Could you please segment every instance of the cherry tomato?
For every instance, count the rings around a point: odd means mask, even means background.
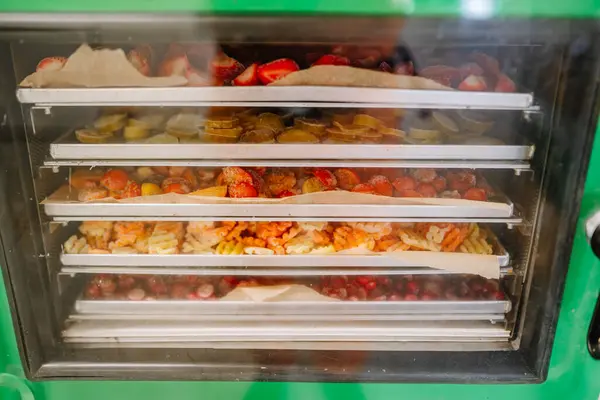
[[[434,179],[431,183],[435,189],[438,193],[443,191],[446,190],[447,184],[446,178],[439,176],[438,177]]]
[[[347,168],[339,168],[334,171],[334,174],[337,180],[339,187],[344,190],[352,190],[355,186],[359,184],[361,180],[358,174],[354,170]]]
[[[399,197],[408,197],[419,198],[423,197],[423,195],[415,190],[407,189],[399,192]]]
[[[469,188],[465,193],[463,197],[465,199],[479,201],[485,201],[487,200],[487,196],[485,190],[480,188]]]
[[[406,176],[395,179],[393,183],[392,183],[395,189],[399,192],[401,192],[405,190],[415,190],[416,188],[416,183],[415,181],[412,177]]]
[[[352,192],[362,193],[373,194],[377,194],[377,193],[374,186],[370,184],[368,184],[363,183],[355,186],[352,190]]]
[[[418,192],[424,197],[428,198],[432,198],[436,197],[437,193],[436,189],[435,188],[432,184],[426,183],[419,183],[416,190]]]
[[[129,179],[127,174],[125,171],[118,169],[112,169],[105,173],[100,182],[103,186],[112,191],[123,190],[127,184]]]
[[[388,178],[382,175],[375,175],[369,180],[369,184],[373,185],[375,189],[376,193],[385,196],[393,196],[393,187]]]

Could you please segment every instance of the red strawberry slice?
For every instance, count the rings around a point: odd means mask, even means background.
[[[277,80],[282,78],[291,73],[299,70],[299,67],[294,60],[283,58],[282,59],[278,59],[262,65],[258,66],[258,76],[260,80],[263,84],[267,85]]]
[[[233,80],[233,86],[250,86],[259,85],[258,72],[258,63],[253,63],[248,67],[240,74]]]
[[[243,65],[233,58],[232,58],[221,52],[222,53],[217,54],[215,58],[211,63],[211,67],[213,72],[213,75],[220,80],[231,80],[242,72],[244,68]]]
[[[312,66],[321,65],[350,65],[350,60],[346,57],[336,55],[332,54],[326,54],[321,57],[316,61],[312,64]]]
[[[487,85],[485,80],[482,76],[470,75],[460,83],[458,87],[459,90],[468,91],[483,91],[487,90]]]
[[[36,68],[36,72],[45,71],[57,71],[62,69],[68,58],[62,57],[46,57],[38,63]]]
[[[496,92],[508,92],[506,93],[515,92],[516,90],[516,86],[514,82],[507,76],[504,74],[499,74],[495,89]]]

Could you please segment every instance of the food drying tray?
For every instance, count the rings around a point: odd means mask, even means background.
[[[440,315],[449,314],[459,314],[469,318],[471,314],[501,314],[508,313],[511,309],[511,302],[506,300],[498,301],[343,301],[331,302],[309,301],[265,302],[233,301],[197,301],[175,300],[132,301],[124,300],[90,300],[78,299],[75,305],[76,312],[82,314],[96,314],[119,315],[127,314],[144,315],[152,314],[157,315],[174,316],[178,314],[210,315],[221,316],[228,314],[239,315],[275,315],[279,316],[294,315],[316,316],[321,315],[359,315],[366,314],[381,315],[426,314]]]
[[[255,86],[251,87],[203,87],[189,88],[185,87],[147,88],[18,88],[16,97],[20,103],[35,104],[39,106],[144,106],[179,106],[241,106],[286,107],[365,108],[389,108],[393,107],[410,108],[512,110],[535,110],[532,93],[520,93],[472,92],[449,90],[420,90],[356,87],[297,86]]]
[[[149,144],[127,143],[87,144],[78,142],[73,131],[69,131],[50,145],[50,156],[56,160],[203,160],[263,160],[267,159],[288,160],[449,160],[514,161],[530,160],[534,152],[534,146],[518,145],[456,145],[366,144],[251,144],[245,143],[223,144]],[[519,168],[520,162],[514,165]]]
[[[46,214],[51,217],[60,217],[64,220],[71,218],[95,218],[104,217],[108,219],[127,217],[142,220],[160,217],[169,218],[186,217],[211,218],[215,219],[224,218],[275,218],[291,220],[300,219],[327,219],[388,218],[425,218],[429,219],[444,218],[453,220],[468,219],[472,221],[477,218],[482,222],[499,222],[518,223],[522,220],[515,214],[514,205],[505,195],[498,191],[491,201],[484,202],[459,199],[424,199],[390,198],[365,194],[336,191],[307,194],[285,198],[281,200],[267,199],[239,199],[204,197],[204,198],[173,194],[145,197],[116,201],[79,202],[75,191],[64,185],[42,202]]]

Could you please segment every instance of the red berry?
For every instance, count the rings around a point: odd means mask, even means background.
[[[368,283],[364,285],[365,289],[369,291],[373,290],[377,287],[377,283],[374,281],[369,281]]]

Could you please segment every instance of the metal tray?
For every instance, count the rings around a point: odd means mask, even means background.
[[[182,300],[128,301],[78,300],[75,305],[75,309],[78,313],[95,314],[136,314],[140,315],[153,314],[173,315],[180,314],[209,315],[241,314],[250,315],[305,315],[309,316],[322,315],[407,314],[501,314],[508,313],[511,309],[511,301],[351,301],[329,302],[268,302],[258,303],[239,301],[188,301]]]
[[[351,341],[370,342],[462,342],[507,341],[511,333],[501,324],[483,321],[312,321],[267,322],[263,321],[212,322],[200,321],[132,321],[88,320],[86,321],[70,321],[62,334],[67,343],[126,343],[161,342],[165,343],[182,342],[234,342],[303,341],[334,341],[347,342]]]
[[[160,88],[74,88],[58,89],[50,88],[42,89],[20,88],[16,91],[18,102],[46,106],[107,106],[112,105],[135,106],[183,105],[206,106],[248,106],[277,107],[396,108],[471,109],[506,110],[535,110],[532,94],[523,93],[472,92],[349,87],[303,86],[276,87],[256,86],[252,87],[200,87],[194,88],[182,87]]]
[[[239,255],[189,254],[167,255],[145,254],[61,254],[60,259],[64,266],[109,266],[170,267],[213,267],[217,266],[226,267],[307,267],[315,268],[328,267],[371,267],[375,268],[386,267],[402,268],[407,267],[429,267],[426,263],[419,265],[413,263],[409,265],[403,264],[401,260],[383,255],[287,255],[283,256],[277,255]],[[497,256],[500,266],[507,266],[509,262],[509,256],[507,252]]]
[[[103,144],[84,144],[75,141],[70,133],[68,139],[58,140],[50,145],[50,156],[56,160],[90,160],[94,161],[111,160],[172,160],[278,160],[281,164],[282,160],[342,160],[348,162],[359,160],[365,161],[386,160],[456,160],[505,161],[505,168],[523,168],[521,161],[531,159],[534,152],[534,146],[488,145],[434,145],[344,144],[247,144],[243,143],[227,144],[131,144],[125,143]],[[509,163],[509,161],[519,161],[519,163]],[[491,167],[495,167],[495,163],[489,163]]]

